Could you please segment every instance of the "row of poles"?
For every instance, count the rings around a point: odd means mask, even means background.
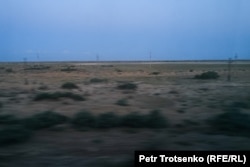
[[[233,61],[232,58],[229,58],[228,61],[228,73],[227,80],[230,81],[231,81],[231,70]],[[238,58],[238,56],[236,53],[234,58],[235,62]]]
[[[228,61],[228,71],[227,80],[230,81],[231,81],[231,70],[233,61],[232,58],[229,58]],[[152,66],[151,64],[152,58],[152,54],[150,50],[149,55],[149,67],[151,70]],[[99,62],[99,54],[97,54],[96,57],[96,62]],[[238,60],[238,56],[236,53],[234,58],[236,62],[237,58]],[[25,65],[27,62],[27,58],[23,58],[24,62]],[[39,54],[39,53],[36,54],[38,60],[39,62],[39,57],[40,59]]]

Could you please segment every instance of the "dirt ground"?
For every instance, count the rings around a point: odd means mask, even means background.
[[[52,128],[36,131],[33,137],[28,142],[6,146],[0,146],[0,166],[24,166],[80,166],[110,166],[133,161],[134,151],[141,150],[250,150],[250,138],[239,135],[228,135],[217,133],[213,133],[206,120],[223,112],[223,106],[227,106],[234,102],[247,102],[250,98],[250,61],[239,61],[232,64],[231,81],[227,81],[227,62],[155,62],[151,64],[147,63],[114,63],[110,62],[88,63],[75,62],[41,63],[0,63],[0,101],[2,105],[0,109],[0,114],[11,114],[21,118],[33,115],[41,112],[50,110],[71,117],[79,111],[86,110],[96,115],[107,112],[113,112],[119,115],[124,115],[134,111],[144,114],[157,109],[165,116],[169,123],[168,127],[163,129],[131,128],[115,128],[104,130],[91,129],[86,131],[77,131],[69,125],[60,125],[60,128]],[[34,96],[42,92],[69,91],[86,97],[86,101],[76,101],[66,98],[55,101],[51,100],[34,101]],[[202,80],[192,79],[195,75],[207,71],[216,71],[220,76],[218,80]],[[116,87],[123,82],[133,82],[139,87],[135,90],[120,90]],[[78,89],[66,90],[62,89],[61,85],[66,82],[72,82],[78,85]],[[128,106],[117,105],[116,101],[126,99]],[[249,108],[240,108],[241,112],[250,113]],[[93,78],[103,79],[99,82],[91,82]]]

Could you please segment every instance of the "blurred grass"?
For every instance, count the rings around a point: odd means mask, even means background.
[[[0,115],[0,125],[3,124],[16,124],[20,123],[20,120],[14,116],[12,115],[7,114],[3,115],[4,114]]]
[[[14,144],[26,141],[32,136],[32,131],[28,129],[21,125],[11,125],[13,126],[9,126],[2,129],[0,129],[0,145],[5,145]]]
[[[157,110],[153,110],[148,114],[143,114],[145,115],[140,114],[137,112],[132,112],[122,116],[119,116],[112,112],[104,113],[101,114],[97,116],[92,115],[90,112],[86,111],[82,111],[78,113],[72,118],[71,122],[73,126],[77,129],[81,130],[81,129],[85,130],[87,128],[102,128],[100,129],[107,128],[123,127],[134,128],[165,128],[168,126],[168,122],[166,118]]]

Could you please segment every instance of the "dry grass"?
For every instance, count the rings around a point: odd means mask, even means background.
[[[24,163],[25,159],[19,158],[21,153],[31,159],[31,163],[36,164],[44,158],[50,161],[56,162],[66,156],[70,159],[64,159],[65,163],[69,162],[76,165],[76,160],[84,159],[90,160],[89,155],[93,157],[92,162],[96,161],[98,157],[107,156],[114,156],[131,155],[135,149],[151,148],[156,149],[189,150],[207,150],[211,149],[224,150],[230,150],[250,149],[250,138],[245,135],[232,135],[221,130],[220,121],[226,120],[217,120],[216,126],[211,126],[206,119],[218,117],[232,108],[243,114],[244,118],[249,116],[250,86],[249,74],[250,70],[249,62],[238,62],[232,65],[232,81],[227,83],[227,61],[220,64],[191,62],[183,63],[170,63],[152,64],[150,69],[149,64],[96,64],[68,63],[42,63],[41,67],[34,64],[12,63],[0,64],[0,115],[7,116],[6,120],[15,124],[16,118],[7,115],[13,115],[19,118],[32,118],[43,111],[53,111],[71,118],[80,111],[90,111],[94,118],[95,125],[101,127],[86,131],[77,131],[67,123],[54,125],[65,130],[57,132],[46,129],[36,132],[33,138],[26,143],[19,144],[18,147],[14,146],[1,148],[0,155],[4,155],[14,167],[20,164],[32,165]],[[134,129],[130,127],[146,123],[139,116],[148,116],[157,110],[161,111],[162,116],[153,115],[160,121],[160,117],[167,118],[168,126],[163,129],[140,128]],[[215,80],[196,80],[192,78],[196,75],[207,71],[215,71],[221,76]],[[131,114],[125,122],[130,126],[116,127],[113,117],[121,118]],[[67,89],[67,95],[63,94],[61,85],[68,82],[77,83],[77,89]],[[88,100],[76,101],[72,99],[72,95],[77,95],[84,98],[87,94]],[[131,89],[126,85],[119,90],[119,86],[128,83],[133,83],[137,87]],[[45,100],[34,101],[34,97],[44,95],[49,98]],[[147,120],[147,125],[156,126],[154,120]],[[231,131],[237,131],[238,122]],[[125,107],[117,104],[130,104]],[[7,126],[2,123],[0,128]],[[218,130],[219,133],[210,133]],[[60,96],[55,92],[61,92]],[[244,123],[239,126],[246,126]],[[26,70],[30,67],[35,68]],[[120,101],[124,99],[128,101]]]

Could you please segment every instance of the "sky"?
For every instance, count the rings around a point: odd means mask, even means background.
[[[152,60],[222,60],[235,57],[236,54],[239,59],[250,59],[250,0],[52,0],[0,0],[0,62],[11,61],[94,61],[99,57],[99,60],[106,61],[115,60],[150,60],[150,55]]]

